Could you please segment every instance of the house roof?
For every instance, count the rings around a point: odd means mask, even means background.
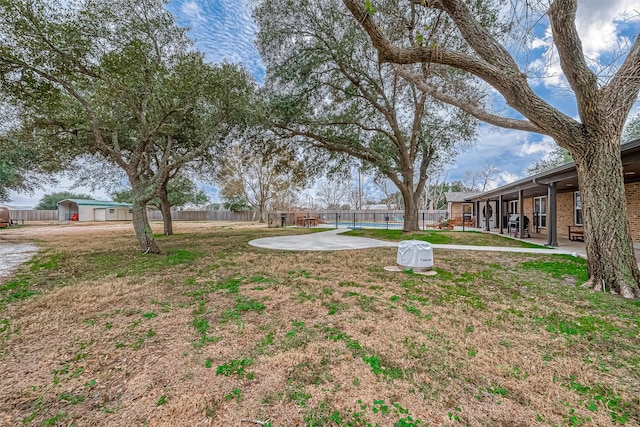
[[[70,203],[74,203],[80,206],[87,206],[104,207],[102,208],[111,207],[125,207],[129,208],[133,205],[127,203],[123,203],[111,201],[102,201],[87,199],[65,199],[57,203],[62,204],[66,202]]]
[[[444,196],[447,202],[463,202],[468,199],[477,195],[481,193],[479,192],[445,192]]]
[[[576,166],[574,162],[571,162],[539,173],[511,183],[470,197],[465,200],[470,201],[482,201],[490,199],[495,199],[502,195],[505,200],[514,200],[518,198],[519,191],[523,191],[524,198],[530,197],[547,195],[547,190],[549,185],[555,183],[559,192],[574,191],[578,190],[578,184]],[[621,153],[626,183],[640,181],[640,139],[637,139],[621,145]]]

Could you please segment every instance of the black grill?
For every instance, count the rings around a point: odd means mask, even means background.
[[[514,237],[519,237],[519,214],[511,214],[509,218],[508,225],[509,234],[513,234]],[[529,218],[526,216],[524,216],[524,230],[523,235],[530,238],[529,229]]]

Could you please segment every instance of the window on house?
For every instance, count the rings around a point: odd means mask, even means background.
[[[510,201],[509,204],[509,214],[515,214],[519,213],[518,208],[518,201]]]
[[[576,191],[575,193],[574,191],[574,221],[575,225],[583,225],[583,221],[582,208],[580,192]]]
[[[129,214],[132,214],[132,209],[129,209]]]
[[[109,213],[111,214],[115,213],[115,209],[109,209]]]
[[[546,228],[546,218],[547,214],[546,209],[546,196],[541,196],[543,197],[538,197],[534,198],[534,226],[539,227]]]
[[[472,216],[473,208],[473,204],[471,203],[463,203],[462,206],[462,212],[463,218],[468,219],[470,219],[473,215]]]

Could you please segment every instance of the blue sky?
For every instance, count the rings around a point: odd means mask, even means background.
[[[195,42],[195,48],[205,53],[207,60],[214,62],[242,62],[260,83],[264,77],[264,69],[258,53],[253,43],[257,29],[245,0],[172,0],[168,6],[179,25],[190,28],[189,35]],[[487,164],[495,165],[501,172],[494,185],[501,185],[524,177],[528,166],[551,151],[554,146],[553,140],[545,136],[481,125],[480,134],[475,145],[458,155],[447,169],[447,181],[461,179],[466,171],[477,171]],[[597,63],[605,63],[638,34],[640,27],[640,11],[637,0],[613,0],[603,1],[581,0],[578,10],[577,24],[585,52],[597,68]],[[520,56],[528,61],[527,69],[532,77],[531,82],[538,94],[570,116],[577,116],[575,102],[562,75],[557,56],[552,45],[548,26],[543,19]],[[44,192],[39,190],[33,196],[12,194],[12,205],[35,205]],[[105,191],[79,188],[72,191],[94,194],[96,198],[109,199]],[[46,188],[48,192],[68,189],[69,181],[63,178],[59,188]],[[202,186],[213,199],[217,199],[217,190],[211,186]],[[498,101],[494,107],[495,111],[512,114]],[[636,104],[631,114],[640,112],[640,104]],[[605,68],[601,74],[608,74]]]
[[[172,0],[169,5],[179,24],[192,28],[189,34],[196,42],[196,47],[205,53],[210,60],[242,61],[260,82],[265,74],[259,56],[252,42],[257,29],[251,18],[246,0]],[[448,167],[447,180],[460,180],[467,170],[476,171],[488,163],[500,168],[501,173],[495,185],[500,185],[524,177],[528,166],[551,151],[555,144],[550,137],[482,125],[477,142],[474,146],[459,154],[452,165]],[[611,53],[631,40],[638,32],[640,17],[637,0],[583,1],[578,8],[577,23],[585,51],[595,62],[607,62]],[[575,101],[567,87],[566,81],[562,78],[558,60],[552,47],[548,26],[544,22],[536,28],[535,37],[530,40],[527,56],[530,70],[541,68],[541,73],[530,73],[536,76],[531,82],[541,96],[570,116],[577,116]],[[504,105],[496,105],[497,110],[503,109]],[[640,111],[637,104],[635,110]]]

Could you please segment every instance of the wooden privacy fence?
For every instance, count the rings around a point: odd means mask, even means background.
[[[54,221],[58,219],[58,210],[10,210],[10,215],[13,220],[30,221]]]
[[[258,216],[257,212],[251,211],[234,212],[230,211],[172,211],[172,219],[176,220],[193,221],[207,221],[211,220],[230,221],[258,221]],[[28,221],[54,221],[58,220],[58,210],[10,210],[10,215],[13,220]],[[148,216],[150,220],[162,220],[162,215],[160,211],[154,210],[148,210]]]
[[[172,211],[171,215],[173,220],[196,221],[208,221],[212,220],[227,221],[258,221],[258,214],[254,211],[243,211],[239,212],[225,211]],[[148,218],[151,220],[162,220],[162,215],[160,211],[154,210],[152,211],[148,211]]]

